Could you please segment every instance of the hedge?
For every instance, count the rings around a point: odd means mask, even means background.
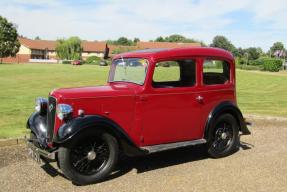
[[[99,64],[99,63],[101,59],[100,57],[95,56],[91,56],[87,58],[85,62],[87,64]]]
[[[264,58],[263,65],[263,70],[273,72],[278,72],[282,67],[283,61],[279,59],[270,58],[266,58],[265,60]]]

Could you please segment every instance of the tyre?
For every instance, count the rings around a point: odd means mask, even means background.
[[[61,169],[65,176],[69,178],[74,183],[79,185],[83,185],[98,182],[104,179],[113,169],[118,159],[118,153],[119,149],[117,140],[111,135],[107,133],[101,132],[89,131],[81,133],[78,137],[74,138],[65,146],[59,147],[58,158],[58,162]]]
[[[224,157],[229,155],[235,152],[239,149],[239,141],[240,143],[239,134],[239,127],[237,122],[235,118],[230,114],[222,114],[215,120],[212,126],[211,131],[210,137],[208,144],[208,153],[211,157],[216,158]]]

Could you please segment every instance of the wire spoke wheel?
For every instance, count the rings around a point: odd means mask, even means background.
[[[108,143],[107,145],[106,141],[100,138],[90,138],[86,139],[86,137],[84,140],[80,140],[77,145],[73,148],[71,150],[71,157],[70,155],[72,165],[76,171],[84,175],[91,175],[97,173],[107,164],[109,157],[109,152],[110,154]]]
[[[215,137],[215,141],[213,143],[213,147],[218,151],[222,151],[229,147],[232,142],[233,136],[233,132],[232,125],[226,122],[220,122],[216,127]]]
[[[208,144],[208,152],[212,157],[217,158],[227,156],[231,154],[237,150],[239,145],[240,140],[239,135],[239,127],[237,122],[235,118],[230,114],[222,114],[222,115],[218,117],[215,121],[211,130],[211,138]]]

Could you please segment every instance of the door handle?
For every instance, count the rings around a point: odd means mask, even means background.
[[[196,100],[201,103],[203,102],[204,98],[203,97],[199,95],[199,96],[196,97]]]

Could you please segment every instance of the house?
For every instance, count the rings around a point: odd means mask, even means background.
[[[55,50],[57,45],[57,41],[49,40],[34,40],[26,38],[20,37],[18,39],[21,45],[19,51],[15,57],[2,58],[2,61],[6,63],[26,63],[30,62],[49,63],[57,63],[59,59],[58,58]],[[128,51],[148,49],[169,48],[192,47],[197,47],[202,45],[199,43],[182,43],[160,42],[137,42],[137,44],[133,46],[109,45],[105,42],[95,41],[82,41],[82,49],[83,47],[82,56],[83,61],[88,57],[95,56],[103,58],[109,49],[110,56],[123,52],[128,52]]]
[[[18,39],[21,45],[18,52],[15,57],[13,57],[3,58],[3,62],[8,63],[17,63],[40,62],[45,62],[49,63],[54,62],[58,62],[58,58],[55,50],[57,45],[57,41],[43,40],[34,40],[26,38],[19,37]],[[93,56],[104,57],[104,56],[107,46],[106,42],[90,41],[83,41],[82,44],[83,51],[82,52],[82,58],[85,59],[90,56]]]

